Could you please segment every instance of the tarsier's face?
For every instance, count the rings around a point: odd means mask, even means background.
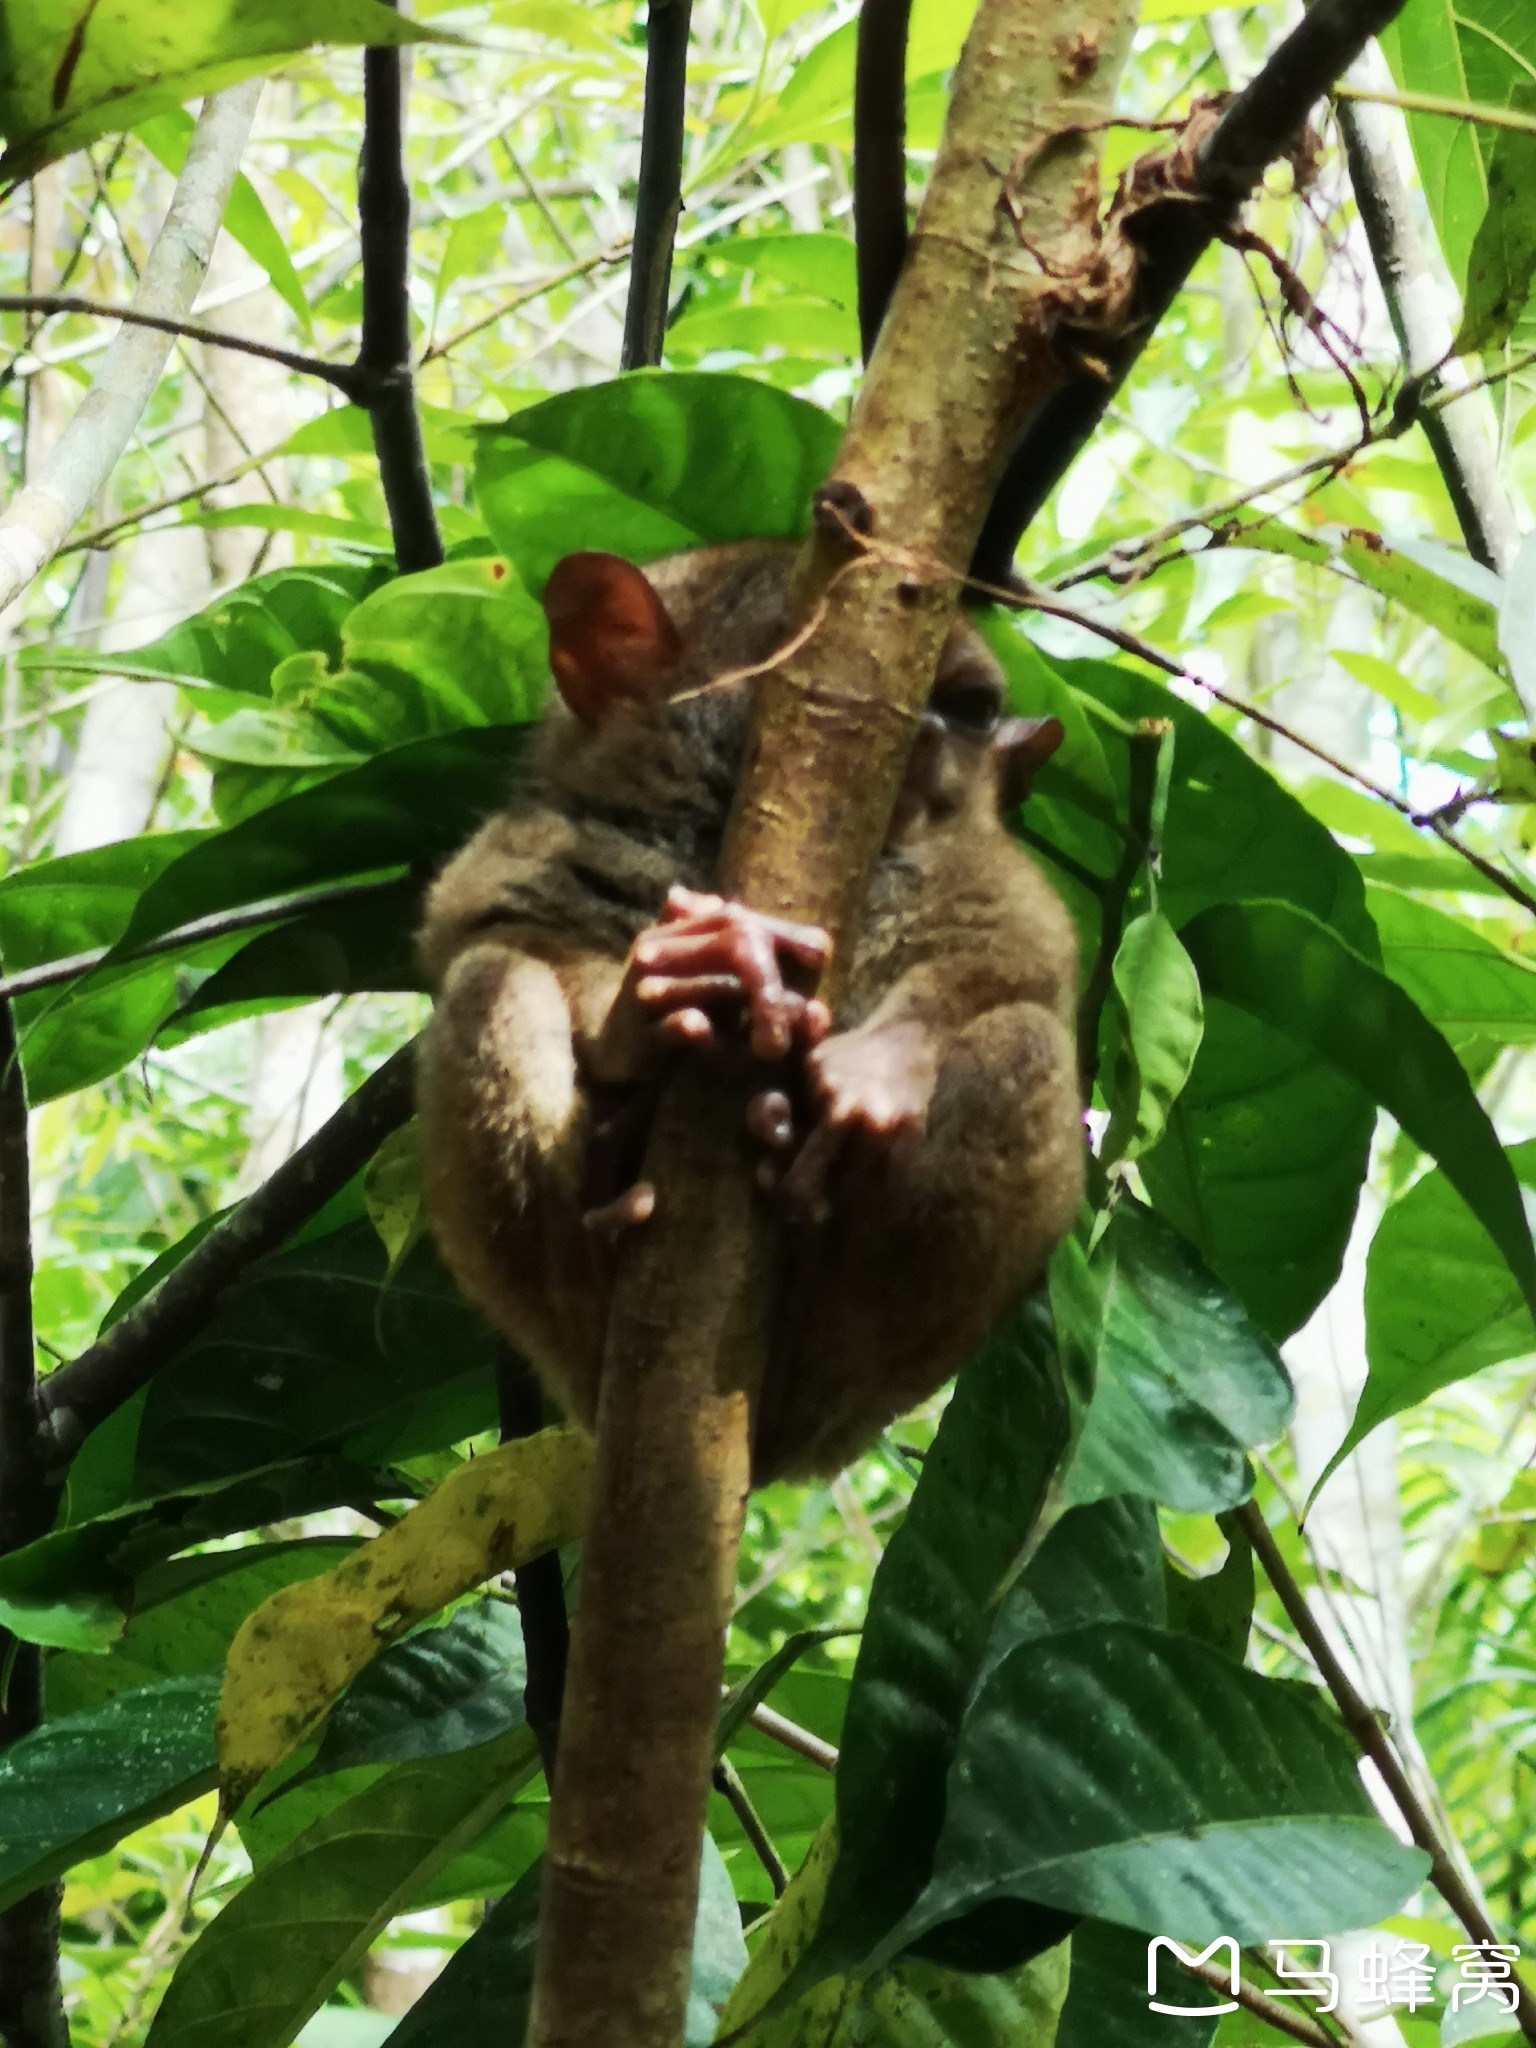
[[[738,714],[730,723],[744,725],[751,688],[745,672],[762,665],[790,632],[785,603],[795,551],[792,546],[757,543],[669,558],[647,572],[616,556],[591,552],[568,556],[555,566],[542,599],[550,625],[550,662],[561,698],[580,726],[596,736],[621,716],[659,710],[685,696],[708,694],[722,680]],[[1056,719],[1007,719],[1005,672],[975,628],[963,618],[951,629],[916,736],[890,828],[892,845],[968,811],[1010,810],[1023,800],[1034,773],[1060,742],[1063,729]]]

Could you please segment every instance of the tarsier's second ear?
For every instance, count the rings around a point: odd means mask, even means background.
[[[1065,736],[1064,725],[1056,717],[1035,719],[1008,719],[999,729],[994,744],[999,764],[999,804],[1004,811],[1013,810],[1027,798],[1035,775],[1061,744]]]
[[[556,563],[541,599],[550,630],[550,664],[563,701],[582,723],[595,727],[623,705],[665,697],[682,652],[682,639],[664,604],[642,570],[617,555],[579,551]]]

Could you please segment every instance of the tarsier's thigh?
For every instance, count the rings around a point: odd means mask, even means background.
[[[608,1282],[602,1259],[580,1220],[589,1118],[576,1073],[565,997],[548,963],[487,941],[470,947],[452,962],[424,1039],[418,1089],[426,1193],[435,1235],[457,1283],[513,1347],[528,1357],[569,1412],[588,1422],[594,1413]]]
[[[1014,1005],[985,1014],[960,1036],[941,1069],[921,1146],[912,1163],[892,1175],[872,1170],[848,1176],[837,1189],[832,1222],[791,1249],[772,1384],[765,1393],[756,1464],[758,1477],[836,1470],[896,1417],[936,1390],[979,1347],[1004,1311],[1040,1273],[1049,1254],[1071,1226],[1081,1201],[1084,1159],[1073,1036],[1057,1016],[1034,1005]]]

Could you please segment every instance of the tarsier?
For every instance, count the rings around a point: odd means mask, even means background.
[[[655,1193],[636,1177],[658,1082],[673,1060],[736,1056],[754,1065],[741,1143],[756,1152],[759,1183],[783,1216],[767,1368],[753,1448],[753,1481],[834,1472],[962,1365],[1070,1227],[1082,1197],[1083,1153],[1072,1024],[1076,993],[1075,933],[1059,897],[1002,821],[1061,732],[1055,721],[1003,720],[1003,672],[972,626],[957,622],[947,639],[833,1019],[814,991],[829,950],[824,933],[757,915],[711,892],[752,711],[755,673],[790,639],[791,547],[751,542],[677,555],[642,571],[611,555],[573,554],[555,567],[544,596],[556,686],[523,789],[448,866],[430,891],[421,947],[436,998],[419,1080],[428,1205],[442,1253],[461,1286],[579,1422],[594,1420],[617,1239],[651,1215]]]

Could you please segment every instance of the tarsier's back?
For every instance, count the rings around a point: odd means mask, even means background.
[[[637,1181],[655,1090],[675,1058],[737,1057],[754,1070],[742,1139],[782,1220],[768,1371],[754,1445],[754,1481],[835,1470],[955,1371],[1042,1267],[1081,1202],[1083,1155],[1072,1031],[1077,959],[1071,922],[1053,889],[1004,828],[999,811],[1019,766],[1051,743],[1040,724],[1003,724],[1001,671],[969,625],[951,633],[873,888],[834,1028],[814,993],[821,935],[772,925],[710,895],[750,721],[755,672],[790,638],[791,547],[752,543],[676,556],[642,573],[608,556],[574,556],[557,566],[545,597],[557,684],[525,787],[438,878],[428,904],[422,949],[438,996],[420,1073],[429,1208],[444,1255],[462,1287],[579,1421],[593,1420],[617,1239],[647,1219],[651,1192]]]

